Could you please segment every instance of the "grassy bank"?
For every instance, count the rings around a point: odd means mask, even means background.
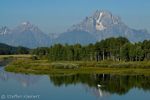
[[[76,61],[70,62],[71,61],[53,62],[49,62],[46,60],[40,60],[22,59],[24,60],[15,61],[10,63],[9,65],[5,66],[5,70],[11,72],[19,73],[32,74],[56,74],[65,73],[69,74],[84,73],[92,73],[99,74],[104,73],[111,74],[109,73],[120,74],[150,74],[150,62],[127,62],[113,61],[109,61],[91,62]]]
[[[7,60],[19,59],[23,59],[30,58],[33,56],[31,55],[0,55],[0,61]]]

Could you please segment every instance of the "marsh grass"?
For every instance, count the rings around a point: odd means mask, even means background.
[[[11,56],[15,58],[29,58],[33,56],[31,55],[0,55],[0,58],[5,57],[10,57]]]
[[[32,74],[61,74],[63,73],[68,74],[85,73],[99,74],[104,73],[111,74],[109,73],[122,74],[150,74],[150,62],[130,62],[112,61],[107,61],[93,62],[75,61],[66,61],[54,62],[50,62],[47,60],[37,60],[25,59],[21,59],[23,60],[14,61],[9,64],[10,65],[5,66],[5,70],[11,72],[19,73]]]
[[[24,59],[30,58],[34,56],[32,55],[0,55],[0,61],[11,60]]]

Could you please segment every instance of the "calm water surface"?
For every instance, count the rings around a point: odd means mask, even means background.
[[[2,99],[9,100],[24,100],[22,99],[31,100],[150,100],[150,76],[138,75],[134,75],[130,76],[128,75],[124,76],[105,74],[83,74],[69,75],[63,76],[65,75],[58,76],[38,75],[33,75],[17,74],[4,71],[4,66],[8,63],[6,62],[0,62],[0,100],[4,100]],[[98,84],[104,85],[103,86],[99,88],[97,85]]]

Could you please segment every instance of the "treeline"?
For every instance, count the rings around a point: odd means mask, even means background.
[[[31,54],[36,54],[41,59],[47,59],[51,61],[98,61],[108,59],[116,60],[121,61],[137,61],[150,60],[150,40],[144,40],[143,42],[133,43],[135,44],[130,43],[128,39],[124,37],[120,37],[116,38],[112,37],[104,40],[99,41],[101,42],[97,42],[94,44],[90,43],[90,44],[86,46],[82,46],[82,45],[78,43],[74,45],[69,45],[66,43],[64,47],[61,43],[60,45],[60,43],[50,47],[41,47],[31,50],[30,51]]]
[[[0,43],[0,55],[6,55],[19,54],[28,54],[30,49],[27,48],[22,46],[18,47],[16,47],[4,44],[5,43]]]

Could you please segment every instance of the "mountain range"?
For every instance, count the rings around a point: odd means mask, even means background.
[[[141,30],[137,30],[129,28],[128,26],[124,24],[124,23],[118,15],[114,15],[110,12],[105,10],[104,11],[100,10],[96,10],[92,15],[93,16],[87,17],[81,22],[81,23],[77,25],[73,25],[68,31],[79,30],[87,31],[88,32],[93,36],[99,41],[103,39],[111,37],[115,37],[122,36],[128,38],[131,42],[135,42],[142,41],[146,39],[150,39],[150,35],[147,30],[143,29]]]
[[[23,46],[31,48],[34,48],[42,46],[50,46],[50,43],[52,40],[49,36],[41,31],[37,26],[33,25],[32,26],[29,22],[25,22],[23,23],[17,27],[15,29],[11,30],[6,27],[4,28],[2,27],[0,31],[0,41],[1,43],[5,43],[13,46]]]
[[[118,15],[114,15],[110,12],[105,10],[96,10],[90,17],[86,17],[82,22],[69,28],[66,32],[59,34],[52,33],[50,34],[46,34],[41,31],[37,26],[33,25],[28,22],[25,22],[21,24],[17,27],[11,30],[7,27],[0,27],[0,42],[15,46],[24,46],[30,48],[34,48],[44,46],[50,46],[55,44],[56,43],[60,43],[64,44],[67,43],[71,45],[77,43],[79,43],[83,45],[86,45],[90,43],[94,43],[97,41],[111,37],[117,37],[122,36],[128,38],[132,43],[145,40],[146,39],[150,39],[150,35],[148,31],[145,29],[137,30],[129,28],[128,26],[124,24],[124,23]]]

